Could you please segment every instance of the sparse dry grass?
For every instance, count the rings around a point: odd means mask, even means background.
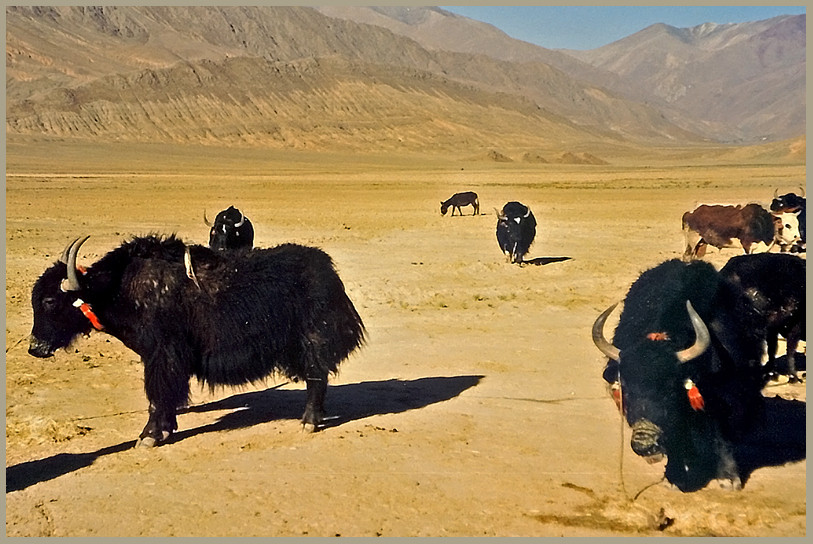
[[[629,495],[619,492],[620,425],[601,378],[602,359],[591,343],[589,329],[598,312],[620,298],[641,271],[681,254],[680,214],[700,202],[768,202],[774,189],[804,185],[805,165],[715,164],[708,159],[632,163],[630,156],[609,165],[502,164],[440,157],[341,156],[156,146],[10,146],[7,177],[7,466],[113,449],[86,464],[7,495],[8,535],[103,536],[145,535],[276,536],[308,535],[467,536],[643,535],[798,536],[805,534],[805,463],[757,470],[742,493],[725,494],[711,489],[688,495],[655,486],[630,506],[628,496],[660,478],[662,466],[647,466],[626,448],[623,476]],[[131,235],[173,231],[192,242],[206,243],[203,209],[213,213],[232,204],[242,209],[255,224],[258,246],[290,241],[320,246],[330,253],[370,333],[367,347],[344,364],[333,385],[359,388],[353,402],[372,407],[373,414],[303,438],[294,419],[264,416],[259,423],[218,432],[206,429],[231,413],[226,409],[180,415],[179,422],[188,437],[151,452],[115,449],[135,437],[147,417],[137,356],[100,333],[47,361],[28,357],[23,341],[31,328],[30,290],[36,278],[74,237],[90,233],[79,260],[90,263]],[[531,205],[540,227],[529,257],[570,257],[544,266],[506,265],[495,240],[493,211],[512,199]],[[415,409],[374,408],[409,401],[420,378],[483,376],[480,382],[451,399]],[[457,190],[477,190],[484,216],[440,217],[439,202]],[[195,388],[193,403],[202,404],[278,385],[280,397],[302,389],[271,378],[267,385],[215,393]],[[661,532],[656,524],[661,507],[675,523]],[[718,267],[737,251],[728,250],[708,256]]]

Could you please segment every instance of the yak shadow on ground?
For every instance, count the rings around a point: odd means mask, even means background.
[[[765,412],[763,422],[741,441],[735,444],[734,455],[744,484],[755,470],[769,466],[777,466],[806,459],[806,403],[802,401],[784,399],[780,397],[770,397],[765,399]]]
[[[554,263],[566,261],[572,259],[571,257],[538,257],[528,260],[523,260],[521,265],[527,265],[542,266]]]
[[[332,386],[328,388],[326,403],[328,419],[324,427],[333,427],[352,421],[376,415],[401,413],[452,399],[466,390],[479,384],[483,377],[479,374],[448,377],[429,377],[410,380],[394,379]],[[200,434],[237,429],[277,420],[301,418],[305,406],[306,394],[305,390],[282,390],[270,388],[262,391],[242,393],[220,400],[188,408],[187,412],[202,412],[233,410],[213,423],[175,433],[169,443]],[[91,465],[100,457],[123,452],[135,446],[136,441],[132,440],[86,453],[62,453],[43,459],[20,463],[6,468],[6,493],[24,489],[32,485],[50,480]]]

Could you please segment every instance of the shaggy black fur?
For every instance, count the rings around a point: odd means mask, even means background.
[[[780,334],[787,339],[788,374],[792,382],[798,380],[795,362],[796,349],[800,340],[806,340],[805,325],[806,302],[805,298],[806,270],[806,260],[793,255],[777,253],[765,253],[733,257],[720,271],[721,275],[739,287],[752,303],[759,316],[764,319],[768,357],[768,363],[765,370],[769,374],[778,372],[775,364],[778,338]]]
[[[535,237],[537,224],[534,215],[527,206],[515,201],[511,201],[506,204],[498,215],[498,220],[496,228],[496,235],[500,248],[512,263],[522,263],[525,255],[533,242]]]
[[[254,230],[251,221],[242,214],[239,209],[230,206],[229,208],[218,213],[215,220],[210,229],[209,248],[216,250],[252,249],[254,240]]]
[[[277,371],[294,380],[307,380],[308,397],[303,423],[317,426],[324,417],[323,405],[328,375],[336,371],[338,364],[363,343],[365,329],[328,255],[319,249],[287,244],[275,248],[225,254],[197,245],[189,247],[197,283],[188,277],[184,264],[185,243],[174,237],[149,236],[136,238],[109,252],[80,276],[81,290],[64,293],[59,287],[66,274],[66,264],[56,263],[37,280],[32,295],[34,321],[30,353],[42,357],[68,345],[77,335],[90,331],[89,321],[72,304],[78,297],[90,304],[105,330],[141,356],[145,366],[145,389],[150,405],[150,418],[141,436],[161,441],[176,429],[175,412],[188,401],[190,376],[212,386],[237,385],[259,380]]]
[[[625,417],[634,430],[633,450],[667,454],[666,478],[683,491],[699,490],[713,479],[729,480],[737,488],[741,481],[732,453],[732,441],[738,440],[758,421],[762,406],[760,361],[762,354],[762,323],[740,290],[723,279],[709,263],[698,261],[687,264],[679,260],[671,260],[643,273],[629,289],[612,343],[621,350],[620,361],[610,361],[604,375],[610,382],[620,378]],[[695,334],[685,306],[688,299],[709,329],[712,344],[701,356],[681,364],[675,353],[695,343]],[[690,378],[696,385],[705,402],[705,408],[697,411],[691,407],[684,383]],[[635,443],[635,429],[650,429],[647,443]]]

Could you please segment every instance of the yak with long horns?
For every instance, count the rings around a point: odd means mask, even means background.
[[[761,368],[763,324],[740,289],[725,280],[710,264],[700,261],[686,263],[671,259],[641,274],[629,289],[612,342],[605,338],[604,326],[615,305],[601,313],[593,327],[593,341],[609,359],[603,377],[621,393],[617,401],[632,430],[631,447],[636,454],[654,463],[667,457],[665,478],[684,492],[700,489],[713,480],[734,488],[741,488],[742,478],[733,454],[735,444],[753,428],[761,414],[763,381]]]
[[[323,421],[328,377],[347,356],[363,344],[364,326],[327,254],[316,248],[285,244],[274,248],[224,254],[199,245],[187,246],[177,237],[148,236],[135,238],[114,249],[84,271],[77,270],[77,253],[87,237],[69,244],[60,259],[43,273],[33,286],[32,301],[34,320],[28,353],[38,357],[48,357],[80,335],[98,329],[112,335],[141,356],[144,366],[144,385],[149,405],[149,420],[140,435],[140,443],[149,447],[166,441],[177,428],[176,411],[187,403],[191,376],[210,386],[239,385],[258,381],[275,372],[306,383],[307,399],[302,421],[307,430],[315,430]]]

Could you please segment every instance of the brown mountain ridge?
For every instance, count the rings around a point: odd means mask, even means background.
[[[697,145],[704,138],[671,122],[657,109],[607,88],[584,82],[541,60],[508,61],[477,53],[434,50],[384,27],[326,16],[314,9],[293,7],[11,7],[7,8],[7,134],[104,140],[188,142],[304,148],[436,150],[485,151],[492,148],[559,153],[594,142],[617,145]]]

